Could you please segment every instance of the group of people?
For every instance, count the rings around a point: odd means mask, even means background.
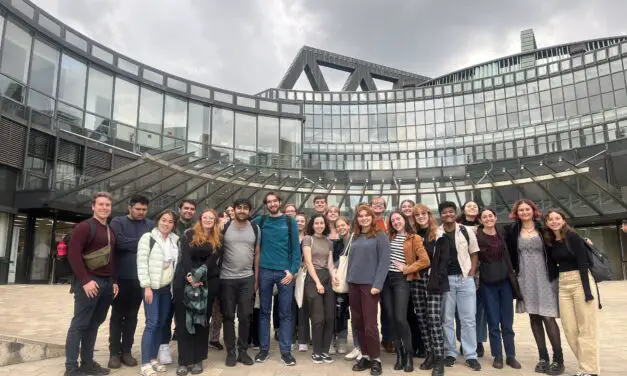
[[[477,357],[483,357],[483,344],[489,337],[493,368],[522,368],[516,357],[513,326],[514,312],[528,313],[539,356],[535,372],[558,376],[565,371],[560,332],[556,320],[559,316],[569,344],[579,363],[579,375],[599,375],[597,313],[600,298],[588,265],[586,242],[567,224],[561,211],[551,209],[543,216],[534,202],[524,199],[515,202],[510,215],[512,223],[497,229],[497,213],[472,201],[465,203],[460,214],[454,202],[439,203],[440,225],[428,205],[406,200],[387,214],[386,202],[381,196],[356,206],[353,220],[341,216],[338,207],[328,206],[326,196],[314,197],[314,214],[309,218],[293,204],[283,204],[279,195],[271,191],[263,197],[266,213],[251,219],[252,206],[248,199],[238,199],[222,213],[206,208],[196,216],[196,202],[183,199],[177,213],[169,209],[158,214],[154,223],[145,218],[149,201],[140,195],[131,199],[127,216],[113,218],[109,225],[112,197],[101,191],[92,200],[93,217],[77,225],[68,243],[68,259],[76,276],[73,285],[75,308],[66,343],[66,375],[105,375],[110,372],[92,359],[97,333],[111,305],[109,368],[138,365],[131,353],[138,311],[143,301],[146,323],[142,338],[140,374],[150,376],[164,371],[172,361],[169,344],[174,336],[178,347],[177,375],[202,374],[209,347],[222,348],[211,326],[223,327],[227,366],[262,364],[270,358],[271,318],[279,345],[281,363],[291,367],[297,363],[292,351],[306,352],[311,344],[313,364],[332,363],[337,352],[355,362],[351,370],[382,374],[381,347],[396,354],[395,370],[414,371],[414,355],[425,357],[419,368],[440,376],[457,362],[457,340],[466,365],[475,372],[482,369]],[[352,330],[352,352],[347,349],[349,324]],[[251,346],[260,348],[253,359],[247,352]],[[545,333],[551,343],[553,358],[549,357]]]

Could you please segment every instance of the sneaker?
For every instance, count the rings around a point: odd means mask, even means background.
[[[322,355],[318,354],[312,353],[311,358],[313,363],[316,364],[323,364],[324,362],[324,358],[323,360]]]
[[[158,359],[159,363],[164,365],[168,365],[173,363],[171,347],[167,344],[161,344],[159,348],[158,355]]]
[[[216,350],[221,351],[224,349],[223,345],[218,341],[214,341],[216,342],[209,342],[209,348],[212,349]]]
[[[535,367],[535,372],[538,373],[546,373],[549,367],[549,363],[548,360],[544,359],[540,359],[536,366]]]
[[[190,370],[191,374],[193,374],[194,375],[203,373],[203,367],[202,362],[199,362],[192,365]]]
[[[121,368],[122,363],[121,361],[121,357],[118,355],[111,355],[107,366],[111,369],[117,369]]]
[[[269,353],[266,351],[261,350],[258,353],[255,357],[255,362],[258,363],[263,363],[267,361],[270,357]]]
[[[187,366],[178,366],[177,370],[176,371],[176,375],[179,376],[186,376],[189,372],[189,370]]]
[[[521,365],[514,357],[507,357],[506,360],[506,364],[512,368],[515,369],[521,369],[522,366]]]
[[[306,344],[299,344],[298,347],[298,352],[307,352],[308,350],[308,345]]]
[[[453,367],[456,361],[456,358],[452,356],[446,356],[443,361],[444,365],[447,367]]]
[[[294,366],[296,365],[296,361],[294,357],[289,353],[284,353],[282,354],[281,355],[281,363],[287,366]]]
[[[156,375],[156,371],[152,368],[151,364],[145,364],[141,366],[140,371],[140,375],[143,376],[154,376]]]
[[[356,360],[359,358],[361,358],[361,352],[359,348],[354,348],[351,352],[345,355],[345,360],[349,361]]]
[[[330,364],[334,363],[334,360],[329,354],[323,353],[322,352],[321,356],[325,364]]]
[[[228,367],[235,367],[237,362],[237,357],[235,351],[235,349],[231,349],[227,351],[227,357],[226,355],[225,365]]]
[[[503,360],[502,356],[498,356],[494,358],[493,365],[492,363],[493,368],[500,369],[502,369],[504,366]]]
[[[337,353],[340,354],[346,354],[347,352],[347,348],[345,343],[340,343],[337,347]]]
[[[99,376],[109,375],[110,373],[110,369],[104,368],[100,366],[97,362],[93,361],[90,361],[92,362],[86,364],[82,364],[80,368],[84,374],[88,375]]]
[[[550,365],[546,371],[546,374],[555,376],[556,375],[560,375],[564,373],[565,369],[565,367],[563,363],[559,363],[554,361],[554,362],[550,364]]]
[[[466,365],[474,371],[480,371],[481,369],[481,365],[478,361],[477,359],[469,359],[465,361]]]
[[[64,372],[64,376],[86,376],[86,374],[78,367],[74,367],[69,369],[68,369]]]
[[[334,355],[338,352],[336,352],[336,349],[332,344],[329,349],[329,350],[328,354],[333,355]]]
[[[245,365],[250,366],[254,364],[254,362],[252,358],[250,357],[246,351],[240,351],[238,355],[237,362],[239,362]]]
[[[138,365],[138,361],[129,353],[124,353],[126,354],[122,354],[121,359],[121,363],[128,367],[135,367]]]

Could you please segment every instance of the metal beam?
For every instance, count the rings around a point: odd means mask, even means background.
[[[300,186],[307,180],[309,180],[305,177],[303,177],[296,185],[293,189],[294,189],[288,196],[288,197],[284,199],[284,202],[288,202],[294,194],[296,194]]]
[[[562,178],[556,175],[558,172],[549,166],[545,163],[543,166],[550,171],[554,173],[550,174],[553,178],[558,180],[564,184],[568,189],[569,191],[577,196],[598,214],[601,216],[604,216],[604,214],[600,208],[595,204],[580,193],[573,187],[569,184]]]
[[[370,180],[366,179],[363,185],[362,191],[360,195],[359,201],[358,201],[357,205],[361,204],[361,203],[363,200],[364,194],[367,188],[369,181]]]
[[[216,205],[217,208],[221,207],[224,203],[236,194],[246,187],[242,186],[243,187],[240,187],[231,194],[217,204]],[[261,173],[261,171],[257,171],[252,175],[246,178],[249,180],[255,177]]]
[[[60,195],[53,198],[53,200],[59,200],[65,197],[76,193],[90,186],[92,186],[120,174],[128,171],[132,169],[143,165],[148,163],[148,161],[143,159],[139,159],[125,166],[121,167],[117,169],[104,174],[97,178],[93,179],[88,182],[84,183],[77,187],[64,192]]]
[[[627,205],[624,201],[597,182],[586,174],[581,174],[577,173],[576,176],[580,176],[582,177],[600,189],[608,195],[624,208],[627,209]],[[576,169],[578,167],[577,166],[565,160],[561,160]]]
[[[129,199],[133,196],[141,192],[148,187],[155,185],[155,181],[150,181],[146,184],[142,184],[138,189],[136,185],[130,193],[122,197],[117,199],[112,203],[112,207],[114,207],[120,203],[125,201]],[[170,172],[168,175],[160,179],[159,182],[161,183],[177,174],[174,172]],[[138,182],[147,175],[145,174],[138,178]],[[150,172],[154,173],[155,171]]]
[[[220,185],[220,186],[212,191],[211,191],[206,195],[197,200],[198,205],[199,204],[212,196],[224,187],[226,186],[236,179],[240,174],[250,170],[247,168],[243,168],[243,169],[233,174],[229,179],[229,180]]]
[[[460,210],[463,210],[463,204],[460,198],[459,193],[456,187],[456,185],[452,177],[450,175],[449,177],[449,181],[450,181],[454,191]]]
[[[505,207],[509,213],[510,211],[511,213],[511,208],[509,204],[505,199],[496,186],[494,186],[494,182],[495,182],[494,178],[491,176],[489,172],[487,172],[485,176],[491,183],[493,188],[492,190],[496,195],[497,197]]]
[[[277,176],[275,175],[277,174],[273,173],[272,174],[262,181],[261,186],[253,191],[253,193],[248,196],[248,200],[251,200],[253,196],[257,194],[257,192],[265,187],[271,179],[272,179]]]
[[[508,170],[504,168],[502,171],[509,176],[513,186],[517,189],[522,196],[522,198],[526,198],[526,194],[520,185],[514,183],[514,180],[517,180]]]
[[[439,208],[440,202],[440,200],[438,188],[436,183],[435,179],[432,179],[436,200],[436,202]]]
[[[573,218],[575,217],[574,213],[570,209],[570,208],[560,202],[560,200],[544,186],[540,182],[536,180],[537,175],[529,169],[524,169],[532,176],[531,178],[534,183],[549,197],[554,204],[560,207],[569,218]]]
[[[342,198],[339,204],[338,205],[338,209],[340,209],[340,211],[342,207],[344,202],[348,196],[348,190],[349,192],[351,185],[350,187],[351,182],[350,181],[346,181],[345,186],[346,184],[346,188],[344,194],[343,196],[342,194]],[[350,200],[349,201],[350,203]]]

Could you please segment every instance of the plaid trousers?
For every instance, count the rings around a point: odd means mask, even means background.
[[[432,294],[427,291],[428,275],[424,272],[419,280],[411,281],[410,288],[415,311],[418,321],[420,330],[425,346],[426,351],[432,353],[436,357],[443,357],[444,351],[444,339],[441,314],[442,310],[442,294]]]

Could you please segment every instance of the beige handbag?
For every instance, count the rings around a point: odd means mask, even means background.
[[[348,243],[344,252],[339,259],[339,263],[338,267],[336,271],[336,277],[338,281],[338,285],[333,285],[333,291],[341,294],[348,293],[348,283],[347,281],[348,265],[350,253],[353,236],[351,233]]]

